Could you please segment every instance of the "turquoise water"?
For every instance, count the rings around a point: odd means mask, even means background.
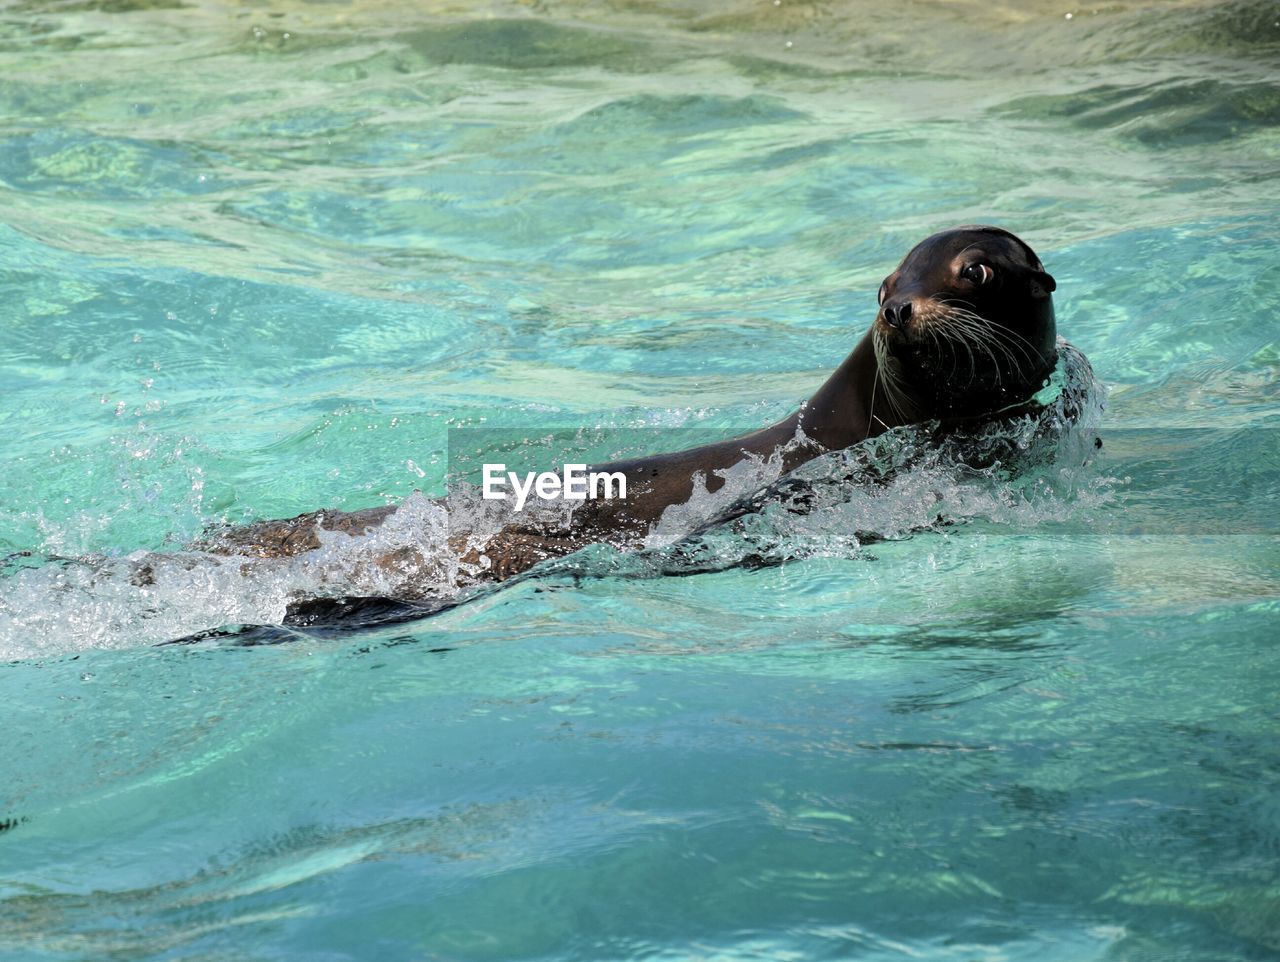
[[[1254,960],[1280,957],[1280,580],[1276,534],[1280,167],[1280,13],[1259,3],[985,4],[496,2],[480,5],[23,3],[0,11],[0,554],[0,783],[0,956],[9,959],[625,959]],[[144,590],[125,576],[130,556],[176,552],[209,526],[443,494],[451,429],[697,431],[722,436],[782,417],[822,381],[870,322],[880,279],[928,232],[969,221],[1000,223],[1029,240],[1057,280],[1058,328],[1093,362],[1103,450],[1087,464],[1071,444],[1027,481],[925,468],[763,537],[786,564],[669,578],[597,553],[580,579],[558,568],[416,624],[266,647],[154,643],[274,610],[301,572],[196,567]]]

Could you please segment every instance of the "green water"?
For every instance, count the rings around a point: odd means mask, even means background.
[[[985,4],[502,2],[475,4],[16,3],[0,14],[0,554],[0,876],[0,956],[6,959],[335,960],[625,959],[1258,960],[1280,957],[1280,774],[1277,378],[1280,319],[1280,11],[1259,3]],[[1072,445],[1028,481],[920,470],[766,536],[785,565],[672,578],[593,555],[583,579],[556,569],[420,622],[337,640],[307,637],[273,647],[155,647],[156,641],[275,610],[304,572],[182,568],[150,590],[120,574],[140,552],[175,553],[209,526],[442,494],[452,429],[736,432],[783,417],[841,361],[873,317],[879,282],[925,234],[969,221],[1001,224],[1029,240],[1056,279],[1059,330],[1091,359],[1103,449],[1087,466]]]

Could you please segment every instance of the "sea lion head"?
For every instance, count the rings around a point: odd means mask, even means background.
[[[889,403],[915,418],[973,417],[1026,401],[1045,384],[1056,363],[1056,327],[1051,295],[1057,285],[1028,244],[1006,230],[984,225],[968,225],[936,233],[915,246],[880,286],[878,312],[872,331],[878,366]]]

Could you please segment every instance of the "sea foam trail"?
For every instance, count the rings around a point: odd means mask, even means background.
[[[745,460],[722,474],[725,481],[713,494],[701,478],[688,502],[668,509],[637,551],[600,546],[536,567],[523,578],[568,573],[585,576],[686,574],[814,556],[853,557],[864,544],[981,520],[1020,528],[1067,519],[1110,498],[1112,486],[1093,461],[1104,396],[1084,357],[1064,342],[1042,413],[939,442],[928,425],[896,430],[846,450],[825,455],[782,477],[779,460]],[[302,599],[356,597],[408,598],[437,608],[467,597],[463,588],[480,572],[461,563],[459,547],[480,545],[516,517],[509,503],[482,500],[476,491],[461,489],[441,503],[415,492],[378,527],[358,536],[321,530],[321,547],[287,558],[256,558],[191,551],[168,553],[140,552],[117,558],[60,559],[10,571],[0,582],[0,658],[19,659],[68,653],[89,648],[121,648],[165,642],[229,624],[280,624],[290,605]]]

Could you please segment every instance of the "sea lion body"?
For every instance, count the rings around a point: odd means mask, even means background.
[[[607,542],[622,548],[638,546],[670,506],[688,503],[699,477],[712,494],[724,483],[720,473],[749,457],[765,460],[778,454],[784,473],[825,452],[843,449],[897,426],[926,421],[957,424],[1020,408],[1044,385],[1056,361],[1056,328],[1051,296],[1056,284],[1029,246],[1005,230],[986,226],[966,226],[934,234],[913,248],[880,287],[877,317],[846,358],[801,408],[771,426],[738,437],[694,448],[594,466],[593,470],[623,473],[627,479],[627,498],[582,502],[565,528],[511,523],[481,545],[450,540],[463,560],[464,582],[502,581],[548,558],[563,556],[593,542]],[[356,535],[372,530],[394,514],[395,507],[383,507],[354,512],[314,512],[283,521],[264,522],[217,533],[197,546],[206,551],[262,557],[286,557],[319,547],[319,528]],[[391,567],[404,561],[394,552],[379,562]]]

